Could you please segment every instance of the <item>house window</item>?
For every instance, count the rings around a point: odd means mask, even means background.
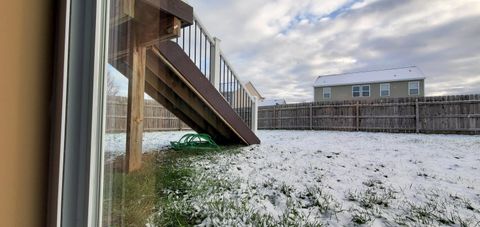
[[[419,81],[413,81],[408,83],[408,94],[411,96],[419,95],[420,84]]]
[[[383,83],[385,84],[380,84],[380,96],[384,97],[385,96],[390,96],[390,84],[388,83]]]
[[[355,97],[360,97],[361,95],[360,90],[360,86],[352,86],[352,96]]]
[[[352,96],[355,97],[369,97],[370,95],[370,85],[354,85],[356,86],[352,86]]]
[[[370,95],[370,85],[363,85],[362,88],[362,96],[365,97],[369,97]]]
[[[331,97],[331,88],[329,87],[325,87],[327,88],[323,88],[323,99],[330,99]]]

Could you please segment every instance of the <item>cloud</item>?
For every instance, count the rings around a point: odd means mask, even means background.
[[[480,93],[480,43],[478,39],[480,32],[480,0],[448,1],[345,0],[333,1],[300,0],[296,1],[286,0],[190,0],[197,14],[210,32],[222,40],[222,48],[243,81],[252,81],[263,95],[270,98],[285,98],[289,101],[313,100],[313,82],[318,75],[369,69],[376,69],[415,65],[419,66],[427,77],[426,87],[428,95],[438,95],[468,93]]]

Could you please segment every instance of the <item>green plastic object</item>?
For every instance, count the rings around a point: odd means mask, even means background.
[[[215,149],[219,148],[219,147],[208,134],[187,134],[183,136],[182,136],[178,142],[174,141],[170,142],[171,143],[171,147],[175,150],[179,150],[198,149]]]

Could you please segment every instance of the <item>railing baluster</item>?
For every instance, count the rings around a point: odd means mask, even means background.
[[[182,29],[181,34],[183,42],[182,45],[182,49],[186,50],[185,49],[185,31],[186,30]]]
[[[191,57],[191,26],[188,27],[189,31],[189,43],[188,41],[189,45],[188,56]]]
[[[252,99],[224,56],[219,48],[220,43],[210,36],[207,31],[198,20],[197,18],[194,18],[193,25],[183,28],[181,32],[181,38],[175,38],[174,41],[181,47],[194,63],[205,77],[213,83],[215,87],[217,87],[220,93],[235,111],[242,120],[251,128],[253,101]]]

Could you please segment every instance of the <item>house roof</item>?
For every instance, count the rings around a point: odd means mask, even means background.
[[[286,104],[286,103],[285,99],[265,99],[260,101],[259,100],[258,106],[272,106]]]
[[[255,87],[252,82],[251,83],[250,81],[245,84],[246,89],[250,92],[251,95],[256,96],[260,99],[264,99],[264,98],[258,91]]]
[[[415,66],[411,66],[409,67],[397,68],[380,70],[357,72],[348,73],[329,75],[319,76],[314,83],[314,87],[336,86],[341,85],[351,85],[367,83],[391,82],[396,81],[421,80],[426,78],[419,68]]]

